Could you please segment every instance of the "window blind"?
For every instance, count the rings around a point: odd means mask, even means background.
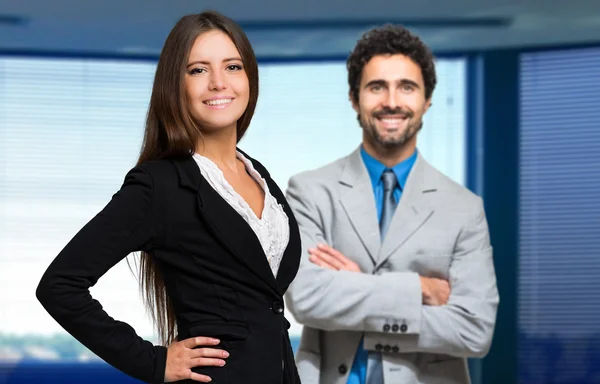
[[[600,371],[594,367],[600,358],[600,281],[597,277],[600,273],[599,253],[600,245],[600,118],[600,48],[530,53],[521,55],[520,125],[519,272],[518,283],[519,305],[519,370],[521,383],[574,383],[593,382]]]
[[[103,207],[120,186],[127,171],[134,166],[139,151],[155,67],[155,63],[117,60],[0,57],[0,292],[0,334],[48,336],[65,333],[35,300],[35,288],[45,268],[75,233]],[[359,145],[362,133],[349,102],[345,62],[325,62],[321,63],[260,64],[260,96],[254,119],[240,147],[264,164],[282,189],[286,188],[289,177],[296,173],[323,165],[349,153]],[[459,183],[464,183],[465,89],[465,59],[438,60],[438,85],[419,140],[420,151],[433,164]],[[114,318],[130,323],[142,337],[153,338],[153,329],[141,303],[136,281],[124,260],[108,272],[92,289],[92,294]],[[51,346],[30,348],[1,345],[5,357],[62,359],[66,356]],[[293,324],[291,331],[293,338],[299,335],[301,326],[291,319]],[[91,356],[77,355],[79,359]]]

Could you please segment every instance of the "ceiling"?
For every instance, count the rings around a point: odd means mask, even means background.
[[[0,52],[26,52],[31,51],[67,54],[122,55],[158,55],[168,33],[180,16],[190,13],[197,13],[205,9],[216,9],[242,24],[260,58],[339,57],[346,57],[363,31],[373,26],[387,22],[402,23],[418,34],[437,52],[447,53],[491,48],[581,44],[600,42],[600,0],[395,0],[304,0],[292,2],[276,0],[105,0],[96,2],[76,0],[0,0]]]

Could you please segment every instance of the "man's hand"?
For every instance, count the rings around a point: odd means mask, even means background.
[[[333,270],[344,270],[354,272],[361,272],[359,266],[341,253],[328,245],[320,244],[315,248],[309,248],[308,250],[310,255],[309,260],[313,263],[321,267]]]
[[[423,304],[433,306],[439,306],[447,304],[449,298],[450,292],[450,286],[448,281],[442,279],[436,278],[429,278],[420,276],[422,295]]]
[[[320,244],[315,248],[309,248],[309,260],[313,263],[321,267],[337,271],[342,270],[354,272],[361,272],[359,266],[341,253],[328,245]],[[423,305],[439,306],[447,304],[450,293],[450,286],[447,280],[436,278],[420,277]]]

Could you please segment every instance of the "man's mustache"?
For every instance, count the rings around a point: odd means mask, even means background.
[[[384,107],[380,110],[373,112],[372,115],[375,118],[381,118],[385,116],[396,115],[403,115],[408,118],[412,118],[413,117],[413,113],[411,111],[400,108],[397,108],[393,109]]]

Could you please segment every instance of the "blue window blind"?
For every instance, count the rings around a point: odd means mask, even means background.
[[[0,57],[0,293],[0,361],[28,359],[58,360],[65,359],[83,360],[95,357],[61,339],[65,333],[35,300],[35,288],[45,268],[74,234],[107,203],[120,186],[127,171],[134,166],[139,150],[155,67],[154,63],[119,60],[63,59]],[[255,117],[240,147],[265,164],[277,183],[284,190],[291,175],[326,163],[347,154],[359,145],[362,133],[348,99],[345,64],[341,62],[292,64],[260,64],[261,89]],[[437,61],[438,85],[419,140],[419,147],[428,160],[459,183],[464,183],[465,155],[465,59],[457,59]],[[113,318],[130,323],[142,337],[153,338],[153,329],[141,303],[135,279],[124,260],[101,278],[91,292]],[[291,317],[293,338],[299,335],[301,328]]]
[[[521,55],[520,154],[520,229],[518,293],[519,297],[519,371],[521,383],[596,383],[600,376],[600,240],[600,48],[530,53]]]

